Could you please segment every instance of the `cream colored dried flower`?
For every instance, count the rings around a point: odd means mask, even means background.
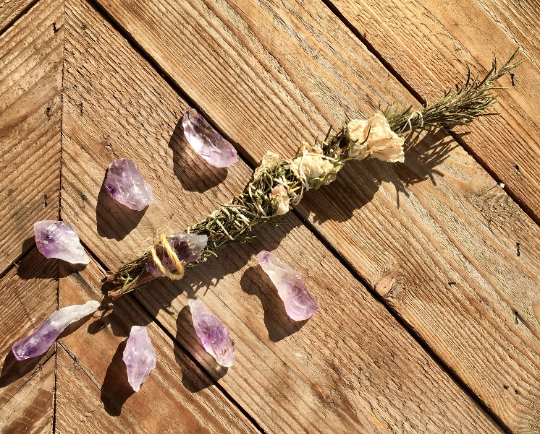
[[[302,145],[302,152],[300,156],[292,160],[291,169],[301,177],[304,177],[308,179],[323,178],[333,171],[334,171],[334,165],[324,155],[321,146],[311,146],[304,142]]]
[[[403,151],[404,139],[392,131],[385,116],[380,113],[376,113],[373,117],[368,120],[353,119],[347,126],[348,136],[353,143],[349,151],[349,156],[359,159],[363,159],[369,156],[388,162],[404,162],[404,149]]]
[[[268,151],[263,158],[261,163],[259,167],[257,167],[255,171],[253,176],[255,181],[256,180],[260,177],[262,172],[266,169],[274,165],[280,161],[280,158],[278,154]]]
[[[278,208],[274,215],[276,216],[286,214],[289,210],[289,205],[290,199],[287,190],[287,188],[283,185],[280,184],[276,186],[271,190],[271,195],[272,197],[278,205]]]

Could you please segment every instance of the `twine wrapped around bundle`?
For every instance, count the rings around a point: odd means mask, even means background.
[[[449,90],[439,100],[418,110],[413,110],[412,106],[401,108],[391,105],[382,113],[377,113],[369,119],[352,119],[335,134],[329,131],[323,142],[316,141],[313,146],[304,142],[293,158],[281,159],[277,154],[269,152],[263,159],[260,167],[255,170],[253,177],[241,193],[215,211],[204,220],[188,228],[186,234],[208,235],[208,242],[199,259],[185,266],[192,267],[207,260],[209,256],[217,256],[217,251],[230,244],[243,243],[253,238],[252,231],[263,224],[288,212],[291,205],[298,204],[307,190],[319,188],[332,182],[346,161],[353,159],[361,160],[370,157],[393,163],[404,161],[404,135],[411,132],[432,131],[442,128],[449,130],[456,126],[467,124],[480,117],[491,113],[486,112],[498,99],[492,92],[495,81],[521,63],[512,63],[518,52],[516,51],[498,71],[495,57],[491,69],[483,80],[471,77],[470,69],[465,84],[456,90]],[[143,286],[156,278],[145,269],[150,256],[163,275],[173,280],[180,280],[184,274],[184,266],[165,236],[161,234],[158,241],[137,259],[120,267],[106,279],[117,287],[108,293],[113,299]],[[171,262],[176,272],[172,272],[161,263],[156,250],[160,245]]]

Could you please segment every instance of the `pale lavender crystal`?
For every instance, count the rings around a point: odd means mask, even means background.
[[[23,360],[37,356],[46,352],[57,338],[65,329],[70,324],[79,320],[96,311],[100,304],[98,301],[90,301],[82,305],[75,305],[63,308],[56,311],[52,314],[30,335],[13,344],[12,351],[17,360]]]
[[[299,272],[289,267],[268,251],[263,251],[258,254],[258,260],[261,267],[268,275],[276,287],[280,297],[284,302],[286,311],[290,318],[296,321],[308,320],[320,307],[317,301],[305,285]]]
[[[145,181],[139,172],[135,163],[128,159],[119,159],[112,162],[109,166],[104,184],[105,188],[114,199],[131,209],[141,211],[153,202],[153,192],[149,183]]]
[[[61,221],[45,220],[34,223],[35,240],[38,250],[47,258],[57,258],[75,264],[89,264],[89,258],[85,252],[75,231],[69,224]]]
[[[191,310],[194,328],[202,343],[206,351],[216,359],[217,363],[225,367],[231,367],[234,363],[234,356],[235,346],[234,341],[228,331],[214,314],[207,310],[199,300],[189,300],[188,303]]]
[[[147,332],[146,326],[132,326],[130,334],[123,355],[123,359],[126,365],[128,378],[129,383],[135,392],[139,391],[143,382],[145,382],[151,372],[156,366],[157,356]]]
[[[220,168],[227,167],[237,162],[238,159],[237,152],[233,145],[225,139],[194,109],[187,109],[182,119],[182,125],[184,130],[184,134],[188,142],[199,155],[212,165]]]
[[[201,235],[177,233],[167,237],[168,242],[176,253],[183,266],[200,258],[202,250],[206,247],[208,239],[207,235]],[[175,268],[172,262],[164,251],[160,244],[156,249],[156,253],[160,260],[163,266],[173,273]],[[150,255],[145,269],[155,277],[161,277],[163,274],[156,265],[151,255]]]

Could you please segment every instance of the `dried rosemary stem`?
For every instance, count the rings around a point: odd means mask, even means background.
[[[267,162],[257,169],[252,180],[248,183],[243,192],[215,211],[204,220],[188,228],[185,233],[208,235],[208,243],[198,261],[188,264],[186,268],[193,267],[213,256],[217,256],[217,251],[228,245],[246,242],[253,238],[252,231],[263,224],[280,217],[278,198],[272,191],[280,185],[284,187],[292,204],[297,204],[308,189],[316,189],[331,182],[347,160],[354,159],[348,155],[350,148],[358,143],[349,139],[347,124],[334,133],[329,132],[324,141],[318,142],[312,147],[304,143],[292,159]],[[456,126],[465,125],[482,116],[497,114],[486,111],[497,102],[497,95],[492,91],[501,88],[495,86],[495,81],[519,65],[521,61],[514,62],[518,52],[517,50],[499,70],[495,57],[492,67],[483,80],[472,78],[469,68],[465,84],[455,90],[449,90],[440,99],[417,110],[413,110],[411,106],[404,108],[391,105],[383,112],[391,129],[400,137],[410,132],[432,131],[440,129],[449,130]],[[148,250],[137,259],[120,267],[115,273],[110,275],[107,280],[117,286],[108,294],[114,299],[124,294],[141,288],[156,278],[146,271],[146,265],[149,255]],[[302,165],[304,158],[314,155],[325,160],[327,168],[321,176],[313,177],[303,172]]]

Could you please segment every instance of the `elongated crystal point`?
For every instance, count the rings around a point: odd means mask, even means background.
[[[69,224],[61,221],[45,220],[34,223],[35,240],[38,250],[47,258],[57,258],[75,264],[89,264],[89,258],[85,252],[75,231]]]
[[[284,302],[286,311],[290,318],[296,321],[300,321],[308,319],[320,308],[319,304],[313,295],[312,295],[303,281],[300,273],[284,264],[284,263],[268,251],[263,251],[258,254],[258,261],[263,270],[266,272],[276,287],[280,297]]]
[[[222,168],[230,166],[238,161],[237,152],[233,145],[221,136],[195,109],[189,108],[186,111],[182,119],[182,125],[184,130],[184,134],[188,142],[198,154],[210,164],[216,167]]]
[[[234,363],[234,356],[235,346],[234,341],[228,331],[216,316],[206,309],[202,303],[198,300],[189,300],[188,303],[191,310],[194,328],[206,351],[214,357],[219,364],[225,367],[231,367]]]
[[[65,329],[70,324],[81,319],[97,310],[100,304],[98,301],[90,301],[82,305],[75,305],[63,308],[56,311],[47,318],[31,335],[16,342],[12,347],[12,351],[17,360],[23,360],[41,355],[46,352],[57,338]]]
[[[193,262],[199,259],[203,250],[207,246],[208,237],[205,235],[201,235],[177,233],[167,237],[169,243],[183,265]],[[163,266],[172,272],[175,270],[173,263],[168,256],[160,244],[156,249],[156,253]],[[163,274],[154,261],[151,255],[150,255],[145,269],[155,277],[161,277]]]
[[[141,211],[153,202],[153,192],[149,183],[144,180],[135,163],[128,159],[119,159],[112,162],[109,166],[104,184],[105,188],[108,192],[115,200],[133,210]]]
[[[151,372],[156,366],[157,356],[147,332],[146,326],[132,326],[123,355],[123,359],[126,365],[128,381],[135,392],[139,391],[141,386],[147,379]]]

